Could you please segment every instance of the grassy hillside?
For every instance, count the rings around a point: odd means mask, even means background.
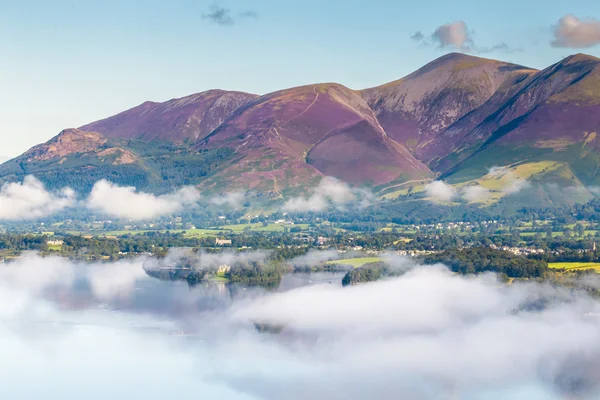
[[[91,151],[70,153],[60,157],[36,160],[25,155],[0,165],[0,183],[10,181],[20,181],[27,175],[34,175],[52,189],[56,189],[68,186],[80,193],[88,193],[96,181],[104,178],[120,185],[134,186],[141,190],[160,193],[185,185],[197,184],[207,177],[220,165],[230,157],[232,152],[226,148],[197,151],[184,143],[178,144],[167,142],[113,139],[108,139],[103,145]],[[129,155],[126,163],[119,160],[124,151]],[[118,151],[106,151],[118,148]]]

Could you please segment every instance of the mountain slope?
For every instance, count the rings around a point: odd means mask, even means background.
[[[80,130],[98,132],[109,138],[115,138],[153,140],[167,140],[181,142],[187,139],[194,141],[201,139],[208,135],[226,119],[233,112],[257,96],[240,92],[230,92],[219,90],[212,90],[178,99],[174,99],[163,103],[147,102],[109,118],[91,123],[80,128]]]
[[[600,162],[600,140],[597,135],[600,130],[600,59],[583,55],[574,55],[530,77],[520,86],[518,91],[495,111],[486,117],[482,123],[468,133],[459,145],[466,149],[472,143],[478,143],[478,150],[456,151],[461,157],[446,161],[445,165],[452,166],[447,174],[448,178],[454,182],[480,175],[492,166],[544,160],[566,162],[579,180],[585,184],[600,184],[598,173]]]
[[[484,105],[498,92],[502,93],[517,82],[536,72],[528,68],[512,64],[455,53],[451,53],[440,58],[404,78],[379,87],[363,90],[363,95],[376,114],[379,121],[390,137],[409,148],[418,159],[426,163],[448,154],[450,141],[445,132],[448,127],[466,115]]]
[[[228,169],[227,179],[237,184],[253,187],[269,187],[277,192],[276,186],[292,187],[305,184],[323,175],[331,175],[353,184],[384,185],[391,182],[433,177],[432,172],[423,164],[414,158],[406,148],[389,138],[360,93],[337,84],[322,84],[289,89],[262,96],[236,111],[230,118],[210,135],[199,143],[200,148],[230,147],[241,159]]]
[[[232,154],[227,149],[199,152],[191,149],[189,145],[169,142],[154,142],[108,138],[96,132],[88,132],[77,129],[67,129],[47,142],[34,147],[19,157],[0,165],[0,183],[11,181],[20,181],[27,175],[34,175],[52,189],[56,189],[68,186],[81,193],[88,193],[98,179],[107,179],[120,185],[135,186],[139,189],[160,193],[185,185],[197,184],[216,169],[218,165]]]
[[[541,71],[512,64],[459,54],[449,54],[434,61],[404,78],[379,87],[358,91],[333,83],[311,85],[283,90],[261,96],[215,90],[161,103],[148,102],[112,117],[75,129],[66,130],[49,141],[0,166],[0,181],[20,179],[27,174],[34,174],[49,184],[89,190],[95,179],[105,178],[151,191],[163,191],[183,185],[195,184],[209,190],[249,189],[283,199],[308,191],[324,176],[334,176],[355,186],[370,186],[381,194],[402,193],[433,179],[442,179],[459,186],[489,183],[490,168],[500,166],[519,172],[532,172],[526,179],[532,183],[529,192],[539,193],[521,204],[565,204],[571,200],[584,201],[591,196],[585,187],[600,184],[600,60],[579,53]],[[492,199],[503,202],[517,197],[497,189]],[[568,199],[564,193],[577,193]]]

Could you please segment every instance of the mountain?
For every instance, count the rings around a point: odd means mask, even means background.
[[[239,92],[231,92],[220,90],[211,90],[206,92],[196,94],[162,103],[146,102],[136,107],[116,115],[81,127],[80,130],[96,132],[110,138],[153,140],[167,140],[179,142],[186,140],[196,141],[205,137],[221,124],[231,113],[256,97],[255,95]]]
[[[336,83],[315,84],[283,90],[260,96],[245,93],[213,90],[161,103],[148,102],[112,117],[74,129],[65,130],[49,141],[0,166],[0,181],[20,179],[27,174],[34,174],[50,185],[66,184],[86,191],[95,180],[103,177],[122,184],[132,184],[150,191],[164,191],[185,184],[194,184],[213,191],[248,189],[282,199],[308,191],[324,176],[334,176],[354,186],[366,186],[389,198],[420,191],[424,183],[440,178],[459,187],[476,185],[489,186],[495,203],[502,203],[509,195],[499,188],[492,167],[504,167],[508,173],[530,183],[519,200],[524,203],[553,205],[590,199],[589,186],[600,185],[600,59],[582,54],[573,55],[541,71],[505,62],[452,53],[435,60],[402,79],[369,89],[353,90]],[[559,187],[573,188],[567,192]]]
[[[34,175],[51,188],[60,188],[69,186],[79,192],[88,193],[97,180],[106,179],[123,186],[135,186],[140,189],[160,193],[169,191],[181,186],[199,183],[213,172],[217,165],[230,156],[232,152],[227,149],[217,149],[200,152],[192,149],[187,144],[164,141],[146,141],[135,139],[122,139],[108,138],[96,132],[89,132],[76,129],[66,129],[47,142],[33,147],[21,156],[6,162],[0,166],[0,182],[21,180],[28,175]]]
[[[320,84],[284,90],[259,97],[238,110],[224,123],[197,144],[200,149],[221,148],[232,148],[239,158],[210,183],[218,184],[218,180],[226,179],[229,185],[271,190],[278,193],[280,188],[294,188],[319,178],[324,175],[334,176],[352,184],[377,186],[391,182],[431,178],[435,175],[411,154],[406,148],[389,137],[360,93],[337,84]]]
[[[404,78],[379,87],[363,90],[362,94],[375,113],[381,125],[392,139],[405,145],[417,158],[426,163],[448,154],[449,137],[446,133],[447,128],[465,116],[489,102],[494,104],[493,96],[501,97],[503,92],[536,71],[522,66],[455,53],[451,53],[436,60]]]
[[[453,144],[453,152],[437,165],[444,165],[445,175],[452,181],[460,181],[480,175],[492,166],[541,161],[553,161],[565,163],[572,174],[585,185],[596,185],[600,183],[598,172],[600,164],[600,141],[597,134],[600,129],[600,58],[577,54],[532,75],[512,88],[512,95],[491,110],[485,110],[487,114],[482,122],[471,129],[462,129],[460,121],[448,130],[463,131],[463,138]]]

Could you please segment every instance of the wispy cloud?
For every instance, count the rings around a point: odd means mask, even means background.
[[[110,216],[135,220],[146,220],[169,215],[180,211],[186,207],[191,207],[196,205],[200,199],[200,194],[195,188],[187,187],[181,189],[174,193],[163,195],[154,195],[150,193],[139,192],[133,187],[122,187],[105,180],[99,180],[94,186],[87,200],[87,207],[92,210],[98,211]]]
[[[425,186],[425,192],[429,200],[435,202],[448,202],[461,199],[470,202],[482,202],[488,199],[492,195],[492,191],[478,184],[471,185],[460,188],[458,188],[443,181],[433,181]],[[496,191],[500,192],[505,195],[511,195],[516,194],[530,187],[530,182],[526,179],[519,177],[514,171],[509,168],[503,167],[492,167],[486,176],[500,181],[499,187]]]
[[[514,171],[509,168],[505,167],[492,167],[489,171],[488,175],[497,179],[504,180],[504,185],[499,189],[503,192],[508,195],[518,193],[527,188],[531,186],[530,182],[526,179],[519,177]]]
[[[227,206],[233,208],[239,208],[243,205],[246,198],[246,193],[243,191],[233,191],[231,192],[223,193],[210,198],[209,203],[219,206]]]
[[[22,183],[6,183],[0,187],[0,219],[7,220],[20,220],[33,219],[47,216],[63,210],[68,207],[74,206],[76,202],[74,191],[68,187],[57,193],[50,193],[41,182],[33,176],[27,176]]]
[[[224,26],[232,25],[234,24],[234,20],[231,14],[231,10],[217,5],[213,5],[208,13],[202,15],[202,19],[207,19],[216,24]]]
[[[202,15],[202,18],[210,21],[218,25],[225,26],[229,26],[233,25],[238,21],[234,14],[230,9],[214,4],[216,5],[211,6],[210,11],[207,13]],[[258,13],[253,10],[247,10],[237,14],[238,18],[247,19],[258,19]]]
[[[241,13],[240,12],[240,17],[245,18],[252,18],[257,19],[259,15],[258,14],[256,11],[251,10],[247,10]]]
[[[352,188],[347,184],[333,177],[324,177],[309,197],[298,197],[288,200],[283,207],[284,211],[297,212],[322,211],[330,207],[342,207],[350,203],[357,203],[363,207],[368,205],[372,200],[373,196],[369,191],[362,189]]]
[[[410,37],[411,39],[419,42],[425,39],[425,35],[420,31],[418,31]]]
[[[592,18],[579,18],[570,14],[561,18],[553,28],[554,40],[550,41],[553,47],[580,48],[588,48],[600,44],[600,20]]]
[[[491,194],[490,190],[480,185],[474,185],[472,186],[468,186],[464,187],[461,191],[462,198],[468,202],[482,202],[488,199]]]

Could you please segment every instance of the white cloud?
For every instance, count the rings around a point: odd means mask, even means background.
[[[52,193],[46,190],[43,184],[33,176],[25,176],[23,183],[4,183],[0,189],[0,219],[9,220],[16,220],[33,219],[47,216],[63,210],[75,204],[75,194],[73,190],[69,188],[64,189],[58,193]]]
[[[592,186],[588,187],[588,189],[590,192],[596,196],[600,196],[600,187],[596,186]]]
[[[367,206],[372,200],[372,194],[363,189],[352,188],[347,184],[333,177],[324,177],[309,197],[298,197],[288,200],[283,207],[283,210],[291,212],[323,211],[332,206],[341,207],[353,202],[358,202],[360,206]]]
[[[448,184],[443,181],[433,181],[425,186],[425,191],[429,199],[437,202],[441,201],[446,202],[452,201],[457,195],[457,190],[453,186]]]
[[[149,270],[162,268],[167,266],[171,267],[179,264],[183,261],[195,270],[210,270],[215,269],[222,265],[227,265],[231,266],[241,262],[257,262],[261,263],[266,261],[270,254],[268,251],[256,251],[242,252],[226,251],[215,253],[201,251],[197,252],[187,248],[170,248],[165,258],[151,258],[144,261],[144,268]]]
[[[470,36],[468,28],[464,21],[457,21],[452,23],[446,24],[438,27],[432,35],[433,42],[441,48],[450,48],[463,51],[469,51],[473,42]]]
[[[209,201],[212,204],[219,206],[228,206],[232,208],[240,208],[243,204],[246,196],[245,192],[241,191],[235,191],[233,192],[229,192],[212,197]]]
[[[527,188],[531,186],[530,182],[526,179],[520,178],[514,171],[507,167],[492,167],[489,171],[488,175],[494,178],[503,180],[504,184],[500,190],[504,193],[508,195],[516,194]]]
[[[499,284],[493,274],[474,277],[457,276],[441,266],[413,268],[399,278],[344,288],[327,282],[288,291],[254,291],[248,288],[201,285],[191,290],[185,286],[138,276],[141,260],[112,264],[79,264],[63,259],[29,255],[12,264],[0,265],[0,352],[3,358],[0,374],[11,377],[0,386],[0,398],[41,398],[49,393],[66,400],[80,399],[83,392],[91,400],[114,398],[114,390],[147,398],[174,398],[185,400],[196,398],[199,391],[210,399],[242,400],[364,398],[421,400],[456,399],[524,400],[597,399],[600,394],[600,300],[559,286],[517,281],[509,286]],[[253,321],[285,324],[282,334],[259,334],[253,327]],[[133,268],[133,272],[110,278],[118,267]],[[598,287],[598,282],[591,277],[584,283]],[[170,333],[183,331],[192,336],[178,337]],[[44,385],[27,385],[32,380],[43,380]]]
[[[527,180],[519,178],[515,178],[510,181],[507,186],[505,186],[502,190],[507,194],[514,194],[518,193],[527,188],[530,187],[530,183]]]
[[[87,201],[87,207],[92,210],[95,210],[114,217],[135,220],[145,220],[170,215],[180,211],[185,207],[190,207],[195,206],[200,199],[200,194],[194,187],[185,187],[171,194],[161,195],[157,196],[149,193],[139,192],[133,187],[121,187],[105,180],[99,180],[93,187]]]
[[[468,28],[467,24],[463,21],[457,21],[439,26],[429,37],[425,36],[420,30],[410,36],[410,39],[421,44],[423,46],[435,46],[440,49],[461,51],[461,52],[482,54],[491,53],[512,53],[524,51],[522,48],[513,48],[506,43],[502,42],[489,46],[477,46],[474,41],[471,33]]]
[[[473,186],[468,186],[463,188],[461,192],[462,198],[469,202],[481,202],[487,200],[491,194],[490,190],[480,185],[475,185]]]
[[[340,254],[337,250],[331,249],[333,250],[311,250],[305,254],[294,258],[289,261],[289,264],[298,267],[312,267],[317,266],[325,262],[335,260],[340,258]]]
[[[555,47],[580,48],[588,48],[600,44],[600,21],[592,18],[582,19],[570,14],[560,19],[554,29],[554,39],[550,44]]]
[[[468,202],[482,202],[490,198],[492,191],[478,184],[468,186],[458,189],[451,185],[443,181],[434,181],[424,186],[427,199],[434,202],[449,202],[460,198]],[[527,179],[520,178],[514,171],[506,167],[492,167],[485,177],[501,180],[502,184],[498,190],[506,195],[510,195],[518,193],[532,186]]]

